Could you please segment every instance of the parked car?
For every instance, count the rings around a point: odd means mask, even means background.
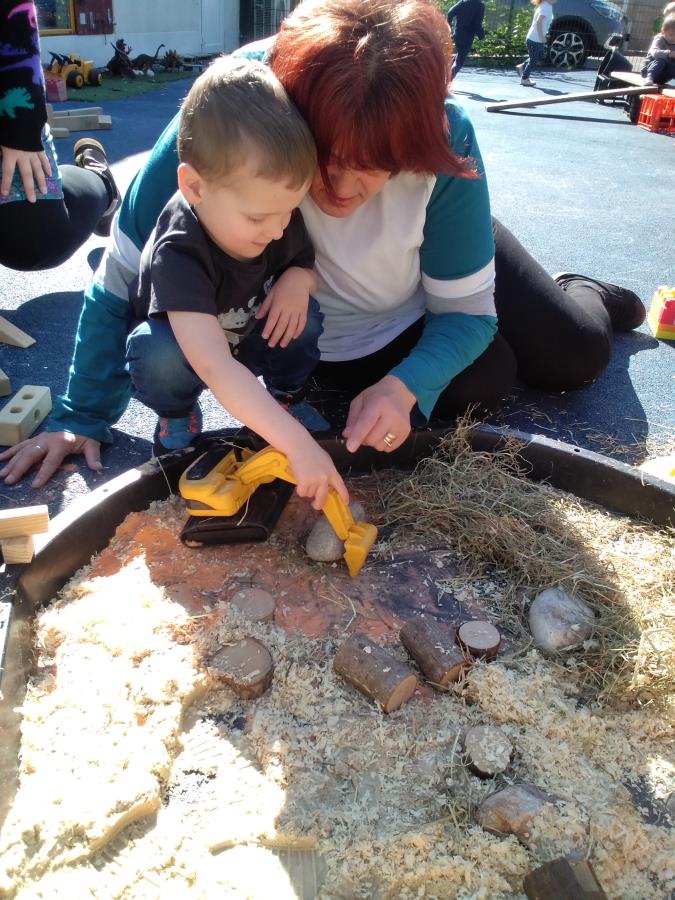
[[[580,67],[589,55],[602,55],[610,39],[615,35],[620,35],[621,40],[613,39],[612,44],[619,46],[630,38],[631,23],[619,6],[606,0],[558,0],[554,6],[554,18],[549,31],[548,52],[550,63],[556,68],[571,69]]]

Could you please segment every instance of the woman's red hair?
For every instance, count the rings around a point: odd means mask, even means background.
[[[384,170],[393,173],[406,172],[473,176],[472,161],[459,158],[448,146],[448,121],[444,107],[452,58],[452,41],[446,20],[430,0],[304,0],[282,23],[268,62],[309,124],[316,142],[320,169],[328,187],[326,166],[331,160],[350,168]]]

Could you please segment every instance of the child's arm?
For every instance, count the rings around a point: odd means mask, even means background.
[[[334,488],[345,502],[349,502],[347,490],[330,457],[316,442],[305,428],[276,402],[252,373],[232,357],[228,342],[216,317],[208,314],[177,311],[168,313],[169,320],[177,340],[190,365],[227,411],[287,456],[297,483],[298,495],[312,499],[314,508],[323,509],[330,487]]]
[[[276,281],[256,314],[257,320],[267,316],[267,321],[261,335],[271,348],[278,345],[285,347],[302,333],[306,325],[309,300],[310,295],[317,290],[317,278],[312,270],[293,266],[285,271]]]
[[[41,194],[48,192],[44,175],[51,175],[51,167],[43,149],[41,135],[43,127],[47,120],[45,91],[41,65],[38,28],[34,3],[9,3],[0,1],[0,148],[2,152],[2,175],[0,190],[4,196],[9,193],[15,170],[20,172],[27,199],[33,203],[36,199],[35,182]]]

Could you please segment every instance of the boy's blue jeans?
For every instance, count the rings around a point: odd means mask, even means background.
[[[521,78],[525,79],[529,77],[532,67],[537,65],[543,60],[544,54],[546,44],[528,39],[527,38],[526,43],[528,58],[525,63],[522,71]]]
[[[126,353],[127,368],[131,378],[134,397],[161,417],[174,418],[187,417],[194,407],[205,385],[195,373],[182,352],[167,318],[143,320],[136,325],[127,338]],[[305,330],[285,348],[278,347],[270,348],[261,336],[266,319],[257,320],[253,330],[232,350],[233,356],[256,376],[262,375],[271,394],[281,401],[300,399],[304,387],[319,359],[318,340],[323,328],[323,315],[316,300],[310,298]]]

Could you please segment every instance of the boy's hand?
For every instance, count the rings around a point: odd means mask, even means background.
[[[9,486],[17,483],[29,469],[36,465],[40,466],[31,484],[31,488],[40,488],[49,480],[61,465],[65,457],[71,454],[82,453],[90,469],[97,471],[102,471],[100,456],[100,442],[94,439],[74,434],[70,432],[45,432],[21,442],[0,453],[0,461],[8,460],[7,464],[0,470],[0,476]]]
[[[314,509],[321,510],[326,502],[330,488],[334,489],[346,504],[350,503],[347,489],[330,456],[308,434],[308,440],[303,441],[296,451],[286,452],[292,472],[297,481],[297,492],[299,496],[312,499],[312,505]]]
[[[0,186],[0,191],[4,197],[9,193],[15,169],[19,170],[27,200],[32,203],[36,202],[36,196],[35,183],[41,195],[47,194],[45,175],[51,176],[51,166],[45,153],[18,150],[2,146],[0,150],[2,154],[2,178]]]
[[[310,293],[315,289],[316,279],[311,270],[293,267],[285,271],[275,283],[255,315],[256,320],[267,316],[267,320],[261,337],[268,341],[268,346],[272,348],[278,345],[284,348],[302,333],[305,327]]]

